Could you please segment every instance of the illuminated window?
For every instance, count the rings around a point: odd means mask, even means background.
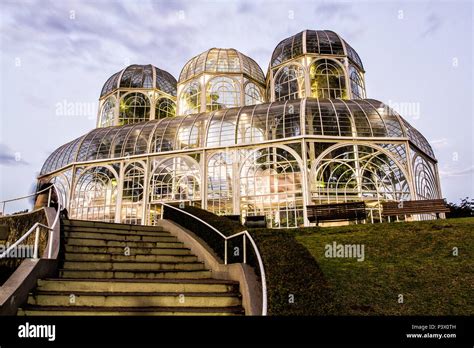
[[[143,166],[139,163],[131,163],[126,167],[123,183],[121,214],[121,219],[122,223],[135,224],[141,224],[142,220],[143,210],[144,176],[144,171]]]
[[[103,221],[110,222],[114,222],[115,218],[117,187],[117,178],[107,167],[93,167],[83,172],[78,179],[74,189],[74,198],[71,203],[71,217],[75,219]]]
[[[184,88],[180,95],[179,102],[179,111],[181,115],[196,113],[200,111],[201,104],[200,99],[200,94],[201,90],[200,85],[197,81],[193,81]]]
[[[150,111],[150,103],[148,97],[141,93],[138,92],[125,95],[122,99],[120,103],[119,121],[119,125],[124,125],[132,123],[141,122],[145,121],[149,119]]]
[[[176,115],[176,106],[174,102],[167,98],[161,98],[156,102],[155,111],[155,119],[159,119],[167,117],[172,117]]]
[[[235,107],[240,105],[240,87],[238,83],[232,79],[227,77],[218,77],[211,80],[208,84],[208,88],[206,98],[206,110],[211,111],[226,108]]]
[[[326,59],[321,59],[316,61],[311,65],[310,70],[311,92],[311,97],[331,99],[342,98],[347,98],[345,82],[345,76],[342,68],[334,61]]]

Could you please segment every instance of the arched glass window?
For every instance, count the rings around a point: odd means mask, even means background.
[[[240,189],[241,197],[240,206],[241,214],[245,217],[259,215],[265,215],[267,218],[267,224],[273,228],[284,228],[297,227],[303,223],[303,196],[301,170],[297,160],[294,156],[283,149],[274,147],[270,147],[264,149],[256,150],[247,156],[240,166]]]
[[[123,183],[122,197],[121,214],[121,219],[122,223],[135,224],[141,224],[142,220],[143,210],[144,177],[144,171],[143,167],[140,163],[136,162],[128,165],[125,172]]]
[[[71,211],[70,216],[75,219],[103,221],[110,222],[114,222],[115,218],[117,189],[117,178],[107,167],[94,167],[84,171],[80,176],[77,181],[74,188],[74,195],[71,202]]]
[[[326,59],[321,59],[316,61],[311,65],[310,70],[311,92],[312,97],[331,99],[340,98],[347,98],[345,79],[344,71],[336,62]]]
[[[207,186],[208,184],[207,199],[207,209],[212,212],[219,215],[229,214],[233,214],[233,197],[234,193],[233,188],[233,158],[234,154],[230,152],[220,152],[211,156],[208,162],[208,179]]]
[[[121,100],[120,104],[119,121],[119,125],[123,125],[132,123],[141,122],[145,121],[149,119],[150,111],[150,102],[147,96],[142,93],[136,92],[125,95]]]
[[[114,125],[115,113],[115,105],[116,105],[114,97],[109,97],[105,102],[102,107],[100,122],[100,126],[102,127],[106,127]]]
[[[209,81],[207,90],[206,101],[206,107],[207,111],[211,111],[218,110],[224,108],[236,107],[240,105],[240,87],[238,83],[234,80],[230,78],[226,77],[217,77]]]
[[[259,104],[263,102],[262,98],[263,99],[259,89],[254,83],[247,83],[245,87],[245,105],[254,105]]]
[[[157,99],[155,106],[155,119],[161,119],[167,117],[172,117],[176,115],[176,107],[175,103],[171,100],[167,98],[162,98],[158,100]]]
[[[350,71],[350,80],[352,93],[354,98],[357,99],[364,99],[366,98],[365,89],[362,77],[361,76],[355,68],[351,66]]]
[[[275,101],[286,100],[301,98],[305,97],[304,88],[304,74],[303,70],[300,66],[294,65],[287,65],[282,68],[277,74],[275,78]]]
[[[197,113],[200,112],[201,103],[200,94],[201,91],[200,84],[196,81],[189,83],[186,87],[184,87],[180,95],[179,102],[179,112],[181,115]]]

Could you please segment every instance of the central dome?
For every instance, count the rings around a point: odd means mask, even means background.
[[[247,75],[249,77],[260,83],[265,84],[265,77],[263,71],[253,59],[232,48],[225,49],[221,48],[211,48],[188,61],[182,70],[179,79],[179,83],[184,82],[202,73],[234,73]]]

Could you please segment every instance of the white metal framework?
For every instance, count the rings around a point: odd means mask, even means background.
[[[431,147],[424,137],[396,112],[377,100],[366,99],[363,66],[357,53],[334,32],[307,30],[282,41],[274,51],[266,80],[261,70],[253,60],[233,49],[211,49],[191,59],[182,70],[178,84],[168,73],[152,66],[131,66],[112,76],[102,89],[97,128],[60,147],[49,156],[41,171],[39,182],[54,182],[73,218],[145,224],[153,224],[159,216],[162,203],[187,201],[220,215],[237,214],[244,216],[265,215],[270,227],[279,228],[307,225],[305,205],[338,202],[364,201],[368,207],[370,222],[382,221],[381,202],[441,197],[437,162]]]

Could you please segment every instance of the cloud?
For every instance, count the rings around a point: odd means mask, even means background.
[[[8,146],[4,144],[0,144],[0,165],[7,166],[27,165],[30,164],[21,158],[21,153],[18,152],[14,153]]]
[[[474,165],[472,165],[464,169],[456,169],[452,170],[446,169],[440,169],[439,171],[441,178],[456,177],[470,175],[474,174]]]
[[[435,150],[436,149],[440,149],[445,148],[450,145],[447,138],[441,138],[439,139],[434,139],[429,141],[429,142]]]
[[[430,14],[429,14],[427,18],[426,18],[424,30],[421,35],[423,37],[427,37],[431,36],[437,32],[439,30],[443,23],[442,18],[437,15],[433,13],[432,13]]]
[[[175,63],[170,51],[187,52],[187,45],[190,41],[194,31],[192,25],[180,17],[181,13],[187,14],[187,3],[175,1],[158,3],[154,1],[126,2],[113,1],[95,2],[66,2],[52,1],[46,6],[41,2],[34,1],[29,3],[19,1],[20,5],[10,2],[6,2],[3,10],[7,13],[6,19],[0,23],[0,39],[5,43],[4,47],[15,47],[15,55],[25,60],[28,55],[32,60],[41,57],[49,61],[52,69],[65,68],[72,66],[78,66],[86,70],[103,70],[108,66],[123,67],[125,60],[134,63],[154,63],[151,59],[160,48],[167,48],[169,44],[169,37],[174,37],[173,50],[162,50],[159,55],[165,61]],[[144,57],[151,57],[148,62],[135,62]]]

